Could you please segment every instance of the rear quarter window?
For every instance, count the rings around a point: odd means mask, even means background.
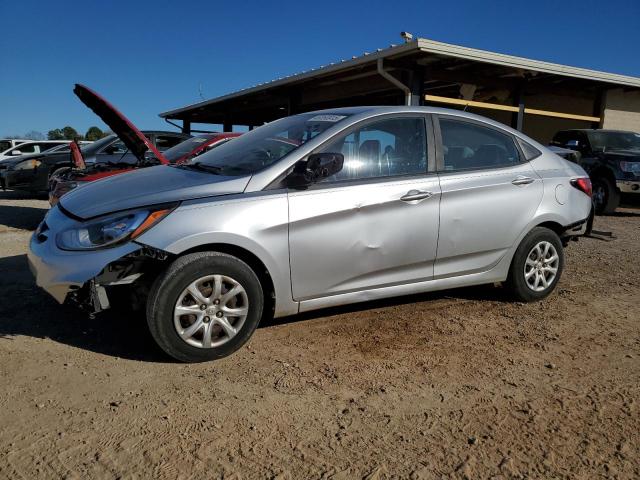
[[[517,139],[523,153],[525,160],[528,161],[532,160],[536,158],[542,154],[542,152],[525,141],[521,139]]]

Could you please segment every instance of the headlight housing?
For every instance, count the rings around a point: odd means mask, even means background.
[[[12,170],[23,170],[34,169],[41,165],[40,161],[36,159],[31,159],[24,161],[20,162],[13,166]]]
[[[632,173],[640,174],[640,161],[620,161],[620,169],[625,172]]]
[[[116,213],[91,220],[73,228],[58,233],[56,237],[56,243],[59,248],[65,250],[93,250],[112,247],[136,238],[168,215],[177,205],[165,206],[155,208],[148,208]]]

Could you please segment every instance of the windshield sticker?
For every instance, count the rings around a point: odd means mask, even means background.
[[[308,121],[314,122],[312,121],[319,122],[337,122],[347,117],[342,115],[337,115],[326,114],[322,115],[318,115],[313,117]]]

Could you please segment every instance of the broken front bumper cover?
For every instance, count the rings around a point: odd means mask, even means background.
[[[36,279],[36,284],[42,288],[60,303],[64,303],[71,292],[79,290],[98,275],[109,264],[131,253],[141,249],[141,245],[131,242],[115,247],[89,251],[67,251],[59,249],[56,244],[55,237],[57,232],[73,226],[77,222],[61,213],[59,209],[54,207],[49,212],[41,224],[31,237],[28,255],[29,266]],[[57,227],[55,232],[48,228],[49,223]]]

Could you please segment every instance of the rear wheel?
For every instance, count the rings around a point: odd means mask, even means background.
[[[551,230],[543,227],[536,227],[527,234],[517,249],[513,258],[507,282],[507,286],[518,300],[526,302],[541,300],[550,294],[555,288],[560,278],[564,265],[564,254],[561,241],[557,234]]]
[[[618,206],[620,201],[620,194],[612,180],[606,177],[603,177],[593,180],[593,200],[596,214],[608,214],[613,213]]]
[[[258,278],[249,266],[233,256],[215,252],[201,252],[186,255],[178,259],[153,284],[147,304],[147,321],[153,338],[164,351],[175,359],[185,362],[199,362],[221,358],[231,354],[243,345],[251,336],[258,324],[263,312],[263,292]]]

